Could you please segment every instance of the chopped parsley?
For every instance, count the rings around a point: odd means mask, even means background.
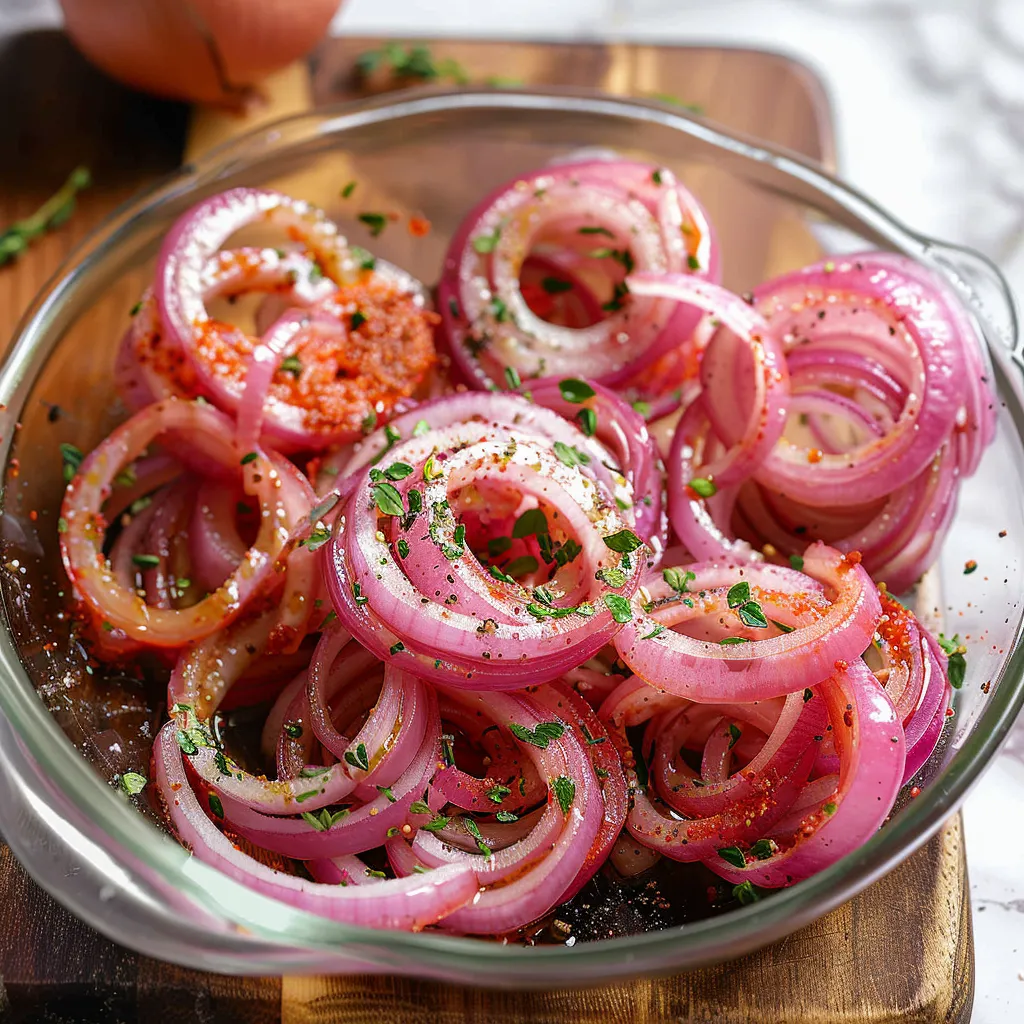
[[[371,212],[368,212],[359,214],[357,219],[368,227],[372,237],[378,237],[383,231],[387,225],[388,219],[384,214]]]
[[[549,276],[542,279],[541,284],[545,292],[552,294],[557,294],[567,292],[573,290],[573,283],[559,278]]]
[[[732,888],[732,896],[742,905],[748,905],[759,901],[761,898],[755,887],[750,880],[746,880]]]
[[[372,491],[373,499],[377,507],[382,514],[390,516],[400,516],[404,514],[405,508],[401,494],[391,483],[384,481],[373,484]]]
[[[706,478],[698,477],[690,480],[688,486],[693,491],[699,496],[703,498],[709,498],[713,496],[717,493],[717,487],[712,481]]]
[[[607,585],[614,588],[621,588],[626,582],[627,576],[621,569],[615,568],[606,568],[598,570],[595,574],[595,577],[598,581],[603,582]]]
[[[520,515],[513,526],[512,538],[521,539],[531,536],[547,535],[549,531],[546,516],[540,508],[533,508],[526,511]]]
[[[556,456],[562,463],[571,468],[586,465],[591,462],[591,457],[574,446],[570,446],[561,441],[555,441],[553,447],[554,452]]]
[[[728,863],[735,867],[742,868],[746,866],[746,858],[742,850],[734,845],[730,847],[722,848],[717,851],[719,856]]]
[[[541,749],[546,749],[552,739],[558,739],[563,735],[565,728],[562,724],[556,721],[539,723],[533,730],[527,728],[517,723],[510,723],[509,728],[512,734],[521,741],[528,743]]]
[[[594,397],[596,393],[592,387],[584,381],[573,378],[561,380],[558,386],[563,399],[571,404],[580,404],[590,398]]]
[[[662,575],[664,580],[672,589],[681,594],[688,592],[688,583],[696,579],[696,574],[688,570],[682,570],[678,568],[668,568],[663,570]]]
[[[501,234],[501,227],[499,224],[491,233],[475,237],[472,241],[473,248],[477,253],[486,254],[493,252],[497,245]]]
[[[948,657],[947,674],[950,685],[955,689],[960,689],[964,682],[966,667],[966,647],[961,641],[958,635],[954,635],[951,639],[947,639],[941,632],[938,637],[939,644]]]
[[[576,420],[579,425],[582,432],[588,437],[592,437],[596,434],[597,426],[597,417],[595,411],[590,408],[583,408],[577,413]]]
[[[492,857],[492,851],[483,839],[476,821],[466,816],[463,820],[466,830],[471,837],[475,839],[478,849],[486,859]]]
[[[615,621],[619,623],[629,623],[632,619],[632,614],[630,604],[628,600],[620,595],[614,594],[604,594],[603,599],[605,604],[611,612]]]
[[[571,778],[561,775],[551,781],[551,789],[561,808],[563,815],[567,815],[575,798],[576,790],[575,784]]]
[[[148,779],[143,775],[136,772],[130,771],[123,774],[120,778],[120,784],[123,790],[129,795],[136,795],[142,792],[148,784]]]
[[[355,768],[365,771],[369,771],[369,761],[365,743],[359,743],[354,751],[350,749],[345,751],[344,760],[350,765]]]
[[[603,537],[603,541],[608,548],[619,553],[626,554],[630,553],[641,547],[643,543],[638,536],[628,529],[623,529],[611,535]]]
[[[84,456],[80,449],[73,445],[68,443],[60,443],[60,450],[63,461],[63,477],[66,482],[70,482],[78,470],[84,458]]]

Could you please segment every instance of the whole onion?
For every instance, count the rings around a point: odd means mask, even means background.
[[[251,87],[268,74],[307,54],[325,33],[341,0],[176,0],[61,0],[68,34],[83,54],[103,71],[133,87],[169,97],[232,106],[243,104]]]

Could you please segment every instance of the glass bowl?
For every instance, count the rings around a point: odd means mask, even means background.
[[[997,269],[975,254],[914,234],[868,200],[795,156],[722,131],[663,105],[574,92],[419,92],[293,116],[222,147],[117,211],[63,266],[28,311],[0,377],[0,456],[5,466],[0,573],[4,621],[0,646],[0,812],[5,839],[35,879],[93,927],[140,952],[199,968],[242,973],[388,972],[507,987],[576,985],[697,966],[740,955],[793,931],[848,899],[919,847],[949,817],[994,754],[1024,700],[1019,550],[1024,524],[1022,363],[1013,298]],[[1000,401],[998,435],[978,474],[966,484],[939,571],[942,600],[931,597],[953,630],[969,637],[968,676],[944,744],[923,771],[922,792],[860,850],[812,878],[753,905],[677,928],[579,945],[520,947],[429,932],[409,934],[350,927],[300,912],[245,888],[192,857],[109,783],[117,772],[149,764],[145,738],[156,713],[122,680],[94,676],[81,651],[60,642],[62,576],[56,554],[56,517],[63,485],[58,445],[66,440],[88,450],[122,414],[115,400],[111,371],[114,349],[152,264],[155,249],[174,218],[200,198],[237,184],[268,185],[323,205],[352,239],[433,283],[448,239],[462,214],[495,185],[577,149],[613,149],[672,169],[704,200],[720,233],[727,285],[741,293],[765,277],[829,253],[876,247],[910,255],[946,275],[976,314],[989,344]],[[400,220],[372,241],[355,214],[372,210],[424,215],[433,223],[429,237],[415,239]],[[338,197],[348,180],[358,180],[357,203]],[[966,559],[976,559],[979,571],[963,575]]]

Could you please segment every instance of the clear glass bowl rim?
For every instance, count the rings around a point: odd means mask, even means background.
[[[227,926],[216,942],[247,958],[243,969],[264,973],[283,961],[271,951],[286,949],[289,973],[313,965],[323,968],[324,954],[357,955],[363,963],[413,974],[435,974],[457,958],[466,977],[493,985],[494,971],[504,963],[518,983],[568,982],[572,971],[605,978],[704,964],[742,954],[787,934],[849,899],[921,846],[950,816],[997,751],[1024,702],[1024,656],[1020,624],[989,701],[966,741],[934,783],[861,849],[805,882],[729,914],[673,929],[577,945],[524,948],[429,932],[410,934],[345,925],[299,911],[255,893],[194,858],[120,799],[70,743],[36,694],[14,646],[5,609],[0,640],[0,707],[49,781],[81,811],[123,863],[137,862]],[[996,267],[979,254],[914,233],[863,195],[795,154],[720,128],[664,104],[575,89],[477,91],[420,89],[287,117],[224,144],[125,203],[73,251],[36,298],[15,331],[16,340],[0,373],[1,430],[0,460],[6,466],[15,421],[35,377],[56,341],[48,337],[86,272],[129,235],[142,218],[248,164],[368,124],[463,111],[510,111],[587,115],[652,123],[689,136],[742,163],[768,165],[804,194],[879,243],[922,261],[950,278],[980,316],[1018,434],[1024,435],[1019,319],[1011,289]],[[966,266],[987,276],[999,293],[1008,328],[999,339],[958,269]],[[89,923],[109,932],[98,919]]]

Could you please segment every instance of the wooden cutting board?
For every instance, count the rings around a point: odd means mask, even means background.
[[[967,1021],[973,1000],[973,945],[961,824],[959,816],[912,858],[845,906],[773,946],[729,964],[662,979],[645,979],[591,991],[491,992],[390,977],[236,978],[211,975],[163,964],[111,943],[78,921],[31,882],[5,847],[0,847],[0,1019],[7,1021],[85,1022],[185,1021],[302,1024],[337,1022],[541,1022],[781,1024]],[[22,311],[72,245],[137,188],[179,165],[187,146],[191,153],[253,122],[204,112],[191,124],[185,107],[138,96],[105,80],[82,62],[58,33],[41,32],[0,43],[0,225],[29,214],[77,163],[91,166],[96,180],[70,224],[40,242],[15,265],[0,269],[0,337],[5,345]],[[455,58],[476,81],[491,78],[532,83],[596,86],[621,94],[673,96],[734,129],[764,137],[830,165],[834,158],[828,105],[820,84],[808,70],[779,56],[735,49],[440,41],[428,43],[435,58]],[[310,61],[313,97],[319,104],[352,95],[354,58],[381,41],[349,38],[325,42]],[[279,78],[272,89],[275,112],[287,112],[308,102],[307,75],[292,70]],[[789,233],[772,242],[789,249],[807,242]]]

